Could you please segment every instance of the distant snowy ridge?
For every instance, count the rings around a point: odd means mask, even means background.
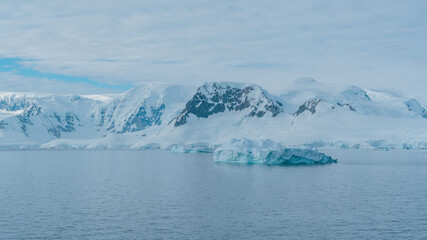
[[[57,95],[26,93],[0,93],[0,149],[23,148],[87,148],[92,149],[115,148],[134,149],[167,148],[172,151],[185,152],[199,151],[210,152],[234,139],[270,139],[288,147],[323,148],[386,148],[427,149],[427,110],[415,99],[388,91],[362,89],[354,86],[343,86],[319,83],[313,79],[305,78],[296,81],[279,95],[273,95],[258,85],[227,82],[210,82],[197,87],[155,83],[146,84],[130,90],[122,94],[108,95]]]

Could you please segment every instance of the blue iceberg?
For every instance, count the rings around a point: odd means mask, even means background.
[[[287,148],[280,144],[269,140],[263,140],[255,141],[247,139],[233,139],[230,144],[222,145],[214,151],[214,161],[218,162],[237,163],[255,164],[276,165],[306,165],[325,164],[336,163],[337,160],[315,150],[292,148]]]

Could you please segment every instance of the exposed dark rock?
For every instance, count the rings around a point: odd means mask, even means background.
[[[0,129],[5,129],[8,124],[9,123],[7,123],[3,120],[4,121],[0,121]]]
[[[347,100],[357,99],[360,100],[365,100],[372,101],[365,90],[361,89],[357,87],[351,87],[342,93],[342,94],[346,96],[347,96]]]
[[[79,118],[75,115],[71,113],[66,113],[64,118],[63,118],[55,112],[51,117],[55,119],[57,122],[56,124],[52,124],[52,127],[51,127],[47,129],[48,133],[58,138],[60,138],[62,133],[74,132],[76,130],[77,122],[79,122]]]
[[[18,101],[20,100],[15,100],[8,98],[4,98],[0,99],[0,108],[1,110],[12,111],[16,111],[28,108],[31,104],[31,102],[26,100]]]
[[[32,106],[28,108],[24,110],[24,111],[21,115],[28,118],[28,117],[32,116],[36,116],[41,114],[42,110],[41,112],[41,107],[36,106],[38,105],[32,104],[34,105],[30,105]]]
[[[20,114],[16,116],[19,121],[21,130],[28,137],[28,126],[34,125],[31,119],[36,116],[40,116],[44,119],[51,119],[51,127],[46,128],[48,133],[60,139],[61,132],[71,132],[75,131],[76,124],[80,121],[78,117],[75,114],[67,112],[63,118],[60,114],[56,113],[49,114],[43,113],[42,108],[37,106],[38,105],[33,104],[26,109]]]
[[[105,130],[110,131],[116,127],[114,122],[112,122],[110,126]]]
[[[105,121],[105,114],[107,109],[106,108],[102,108],[100,111],[101,119],[99,124],[98,125],[99,127],[104,125]],[[91,117],[94,118],[94,115]]]
[[[316,106],[323,100],[321,99],[313,99],[308,101],[307,101],[302,104],[297,111],[292,115],[297,116],[301,114],[306,111],[312,112],[310,113],[313,114],[316,112]]]
[[[175,120],[174,126],[177,127],[183,125],[187,122],[187,118],[192,114],[199,118],[207,118],[212,115],[226,111],[241,111],[249,108],[253,110],[246,116],[253,117],[263,117],[268,111],[274,117],[283,112],[283,104],[278,101],[269,98],[265,92],[261,91],[262,97],[257,103],[249,94],[255,90],[254,86],[249,86],[242,88],[234,87],[217,83],[212,83],[210,84],[206,84],[199,88],[193,97],[186,105],[184,109],[173,121]]]
[[[22,113],[18,115],[17,116],[18,119],[20,123],[20,127],[22,132],[27,136],[28,136],[27,129],[27,125],[33,125],[30,118],[33,114],[34,115],[39,112],[38,110],[34,111],[34,106],[33,106],[26,110]]]
[[[406,105],[409,111],[411,111],[417,113],[422,116],[422,117],[427,119],[427,110],[415,99],[410,99],[404,103],[406,104]]]
[[[318,104],[323,100],[321,99],[313,99],[303,103],[299,108],[299,109],[292,115],[297,116],[301,114],[306,111],[307,111],[311,112],[312,116],[316,111],[316,108]],[[340,107],[346,107],[350,110],[353,111],[357,111],[350,105],[352,104],[347,103],[343,104],[338,102],[335,104]],[[337,108],[333,105],[332,104],[331,109],[335,109]]]
[[[147,111],[145,107],[146,106],[142,106],[126,120],[124,125],[122,129],[120,130],[115,133],[133,132],[142,130],[146,128],[147,127],[154,125],[159,125],[163,122],[161,122],[161,117],[165,107],[164,103],[159,106],[155,107],[150,107],[150,112],[153,114],[147,114]]]
[[[343,104],[341,103],[337,103],[338,106],[344,107],[344,106],[348,107],[348,109],[352,111],[357,111],[348,103]]]
[[[79,96],[73,96],[70,101],[72,102],[81,100],[82,98]]]

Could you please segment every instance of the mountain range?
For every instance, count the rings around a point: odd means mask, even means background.
[[[392,148],[423,149],[427,148],[427,111],[418,101],[395,91],[364,89],[354,86],[326,84],[318,82],[310,78],[297,79],[280,94],[271,94],[259,85],[229,82],[209,82],[198,87],[157,83],[141,85],[121,94],[91,95],[64,95],[0,92],[0,149],[21,148],[147,148],[196,149],[209,151],[217,146],[237,138],[260,139],[271,139],[287,146],[313,148],[325,147],[340,148]]]

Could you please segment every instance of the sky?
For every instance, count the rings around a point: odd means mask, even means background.
[[[351,84],[365,88],[398,90],[427,104],[427,13],[427,1],[363,0],[354,1],[346,0],[327,1],[315,0],[288,1],[284,0],[243,1],[221,0],[192,0],[174,1],[160,0],[82,1],[78,0],[68,1],[54,0],[30,1],[4,1],[0,6],[0,91],[21,91],[67,93],[107,93],[120,92],[146,82],[165,82],[196,85],[209,81],[231,81],[256,83],[271,91],[281,91],[294,80],[301,77],[311,77],[321,82]]]

